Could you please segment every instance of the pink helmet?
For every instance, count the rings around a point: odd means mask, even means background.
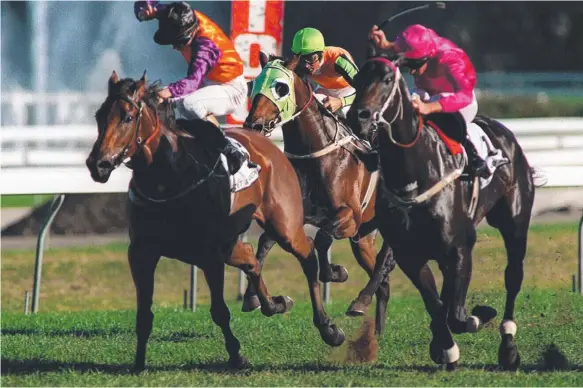
[[[437,47],[434,39],[438,36],[433,30],[419,24],[415,24],[408,27],[402,32],[398,36],[395,43],[397,51],[405,54],[405,58],[412,59],[419,59],[427,57],[431,57],[435,54]]]

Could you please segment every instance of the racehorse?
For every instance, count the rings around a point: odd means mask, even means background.
[[[389,294],[388,274],[395,266],[390,250],[385,243],[376,257],[374,244],[376,235],[375,203],[378,172],[370,173],[355,154],[366,148],[337,117],[326,109],[313,95],[311,85],[294,72],[297,60],[287,60],[273,56],[267,58],[264,53],[260,53],[261,73],[255,80],[252,95],[252,104],[244,126],[269,135],[277,125],[282,127],[286,155],[290,160],[300,180],[304,198],[305,223],[319,228],[315,241],[320,267],[320,281],[342,282],[348,278],[345,268],[327,262],[327,253],[334,239],[349,238],[354,256],[371,279],[348,308],[347,315],[363,315],[376,292],[377,299],[375,331],[380,335],[383,331]],[[262,238],[263,245],[258,248],[258,257],[261,262],[274,243]],[[249,287],[245,297],[253,297],[253,287]]]
[[[227,131],[228,135],[243,145],[261,169],[255,182],[243,190],[231,193],[229,175],[221,160],[221,149],[217,139],[220,129],[210,122],[201,120],[175,120],[171,103],[159,104],[157,94],[160,88],[156,83],[146,86],[146,72],[139,81],[120,79],[114,71],[109,80],[108,95],[96,114],[98,137],[86,162],[94,182],[106,183],[114,169],[128,159],[133,170],[129,190],[130,242],[128,257],[137,295],[136,333],[137,341],[135,368],[140,371],[145,365],[146,345],[152,329],[153,315],[151,311],[155,269],[161,256],[172,258],[197,266],[203,271],[210,290],[212,319],[222,330],[231,367],[245,367],[249,362],[240,353],[240,343],[230,329],[230,314],[223,296],[225,263],[243,270],[258,291],[262,313],[267,316],[287,312],[294,302],[287,297],[269,295],[261,275],[261,266],[254,256],[252,246],[237,240],[254,218],[283,249],[293,254],[300,262],[308,282],[314,313],[314,322],[326,344],[338,347],[345,339],[343,331],[332,323],[322,304],[317,276],[318,266],[312,242],[305,234],[303,228],[303,211],[300,186],[290,163],[277,146],[263,136],[240,128]]]
[[[407,85],[398,68],[403,58],[388,58],[374,55],[362,67],[355,80],[356,99],[347,115],[349,123],[358,136],[373,141],[379,153],[381,176],[376,205],[376,216],[381,234],[390,244],[396,261],[420,292],[431,319],[432,342],[429,349],[432,360],[439,364],[447,364],[449,369],[455,368],[459,357],[459,349],[451,333],[476,332],[488,321],[495,317],[497,311],[487,306],[476,306],[468,319],[465,306],[472,268],[472,250],[476,240],[476,226],[485,216],[489,224],[501,232],[507,252],[508,263],[505,272],[506,306],[500,329],[502,340],[499,350],[499,363],[502,368],[513,370],[519,367],[520,358],[515,341],[517,327],[514,321],[515,301],[523,280],[523,264],[527,242],[527,236],[535,192],[534,171],[529,165],[521,148],[512,132],[498,121],[482,116],[475,119],[496,149],[500,150],[510,162],[495,169],[490,182],[484,188],[475,178],[473,184],[459,179],[467,159],[462,151],[453,156],[440,134],[442,125],[460,125],[460,121],[447,114],[433,115],[430,120],[415,113]],[[433,275],[426,265],[429,258],[437,261],[444,278],[441,296],[438,294]]]

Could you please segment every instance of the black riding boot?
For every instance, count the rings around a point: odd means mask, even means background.
[[[217,146],[221,153],[223,153],[227,159],[229,168],[229,172],[232,176],[240,169],[244,163],[248,160],[249,167],[254,168],[258,167],[258,165],[248,159],[246,154],[233,145],[227,138],[222,128],[212,125],[216,129],[212,135],[213,140]]]
[[[489,170],[486,162],[479,156],[477,151],[473,143],[468,139],[465,142],[465,148],[467,153],[470,166],[474,175],[485,179],[489,178],[491,174]]]

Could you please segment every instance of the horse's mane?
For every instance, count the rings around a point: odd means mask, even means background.
[[[163,89],[160,80],[156,80],[147,86],[142,100],[159,115],[160,120],[167,129],[178,135],[182,135],[181,131],[179,131],[176,125],[176,117],[171,103],[168,102],[158,103],[158,92]],[[110,85],[110,89],[107,97],[105,101],[95,114],[97,118],[101,113],[110,111],[112,103],[121,96],[133,96],[137,89],[137,81],[130,78],[119,79],[117,83]]]

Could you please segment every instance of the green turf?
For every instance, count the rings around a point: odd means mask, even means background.
[[[162,386],[177,385],[334,386],[361,385],[556,386],[583,386],[583,298],[570,292],[572,274],[576,272],[577,224],[570,224],[534,225],[530,229],[523,288],[517,302],[518,343],[524,365],[517,374],[496,371],[500,316],[480,333],[455,336],[461,350],[461,369],[452,374],[441,370],[429,359],[429,319],[418,293],[398,268],[391,275],[391,300],[386,333],[380,342],[378,358],[372,364],[356,365],[345,362],[348,344],[334,350],[323,344],[313,326],[306,285],[299,265],[293,257],[276,247],[268,257],[264,269],[265,281],[272,295],[289,294],[298,303],[288,315],[265,318],[258,311],[244,315],[235,299],[238,271],[227,270],[225,294],[231,308],[233,328],[254,368],[247,372],[229,372],[225,370],[226,355],[220,330],[213,324],[208,312],[208,291],[202,275],[198,285],[200,309],[194,314],[182,310],[182,291],[188,287],[188,266],[172,260],[162,259],[156,274],[154,330],[148,353],[148,371],[140,377],[127,373],[134,354],[135,292],[127,263],[126,244],[115,244],[105,247],[51,249],[45,254],[40,315],[25,317],[22,313],[24,291],[31,289],[34,264],[34,251],[2,251],[2,386],[45,385],[88,386],[119,385]],[[496,230],[486,227],[479,230],[474,256],[473,275],[468,297],[468,309],[477,304],[490,304],[501,313],[504,305],[503,276],[506,258],[503,243]],[[362,318],[347,318],[343,314],[350,301],[367,279],[356,264],[347,242],[333,244],[333,261],[349,268],[349,281],[332,286],[332,305],[326,307],[335,322],[353,339],[362,323]],[[547,372],[541,360],[541,352],[554,342],[570,362],[569,370]]]
[[[49,195],[4,195],[0,197],[0,204],[2,208],[21,207],[35,207],[40,205],[52,199],[55,196]]]
[[[42,385],[93,386],[131,385],[148,386],[170,385],[269,386],[424,386],[428,385],[497,386],[581,386],[583,382],[583,355],[581,351],[583,327],[583,298],[568,292],[524,290],[517,301],[518,342],[523,364],[519,372],[503,372],[496,370],[499,336],[498,331],[499,317],[479,333],[456,335],[461,350],[460,369],[453,373],[444,371],[433,364],[428,355],[430,335],[427,316],[419,297],[398,297],[391,300],[387,330],[379,343],[378,359],[368,364],[351,364],[346,362],[348,343],[339,348],[330,348],[323,344],[311,322],[311,307],[304,302],[299,303],[288,315],[265,318],[257,311],[245,314],[239,312],[239,305],[231,305],[233,331],[241,341],[243,354],[250,358],[253,368],[245,372],[230,372],[225,369],[227,357],[220,330],[212,323],[206,305],[194,313],[169,309],[156,309],[153,332],[147,358],[148,371],[139,377],[128,373],[135,352],[134,311],[55,313],[46,313],[34,316],[11,313],[2,313],[2,386]],[[347,342],[356,335],[363,319],[343,317],[346,303],[337,302],[328,309],[335,322],[343,327],[349,337]],[[568,370],[547,372],[541,354],[551,342],[569,359]],[[488,303],[501,310],[503,306],[503,295],[495,293],[477,295],[472,303]]]

